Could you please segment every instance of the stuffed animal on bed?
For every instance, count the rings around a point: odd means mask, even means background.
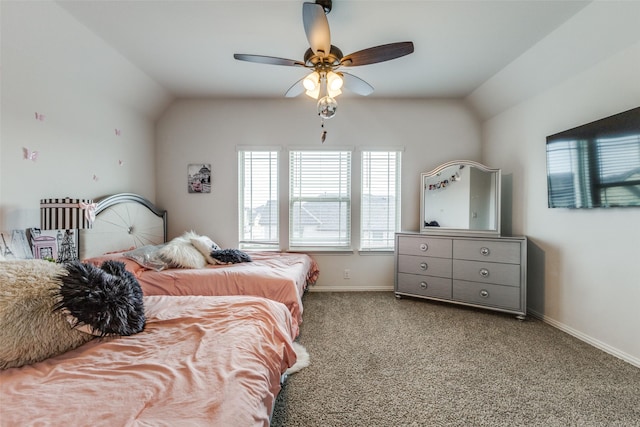
[[[140,332],[144,329],[145,321],[142,290],[134,276],[126,270],[123,263],[115,261],[106,261],[99,267],[75,261],[67,264],[58,264],[42,260],[0,261],[0,370],[34,363],[73,349],[98,336],[129,335]]]

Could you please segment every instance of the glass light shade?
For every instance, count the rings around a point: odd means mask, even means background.
[[[342,78],[339,74],[332,71],[327,72],[327,86],[329,91],[339,91],[343,85],[343,80]]]
[[[337,97],[338,96],[343,92],[339,89],[331,90],[333,89],[328,88],[327,91],[328,95],[333,98]]]
[[[314,99],[318,99],[320,92],[320,85],[319,85],[313,90],[308,90],[305,92],[307,96],[308,96]]]
[[[337,102],[332,97],[328,96],[324,96],[319,100],[317,105],[318,113],[322,119],[329,119],[335,116],[337,109]]]
[[[313,91],[319,88],[319,84],[320,78],[319,73],[314,71],[315,72],[310,73],[303,81],[303,85],[308,92]]]

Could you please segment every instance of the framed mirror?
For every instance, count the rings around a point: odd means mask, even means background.
[[[421,174],[420,227],[420,232],[430,234],[480,236],[500,236],[501,186],[501,170],[490,168],[477,162],[466,160],[458,160],[445,163],[430,171]]]

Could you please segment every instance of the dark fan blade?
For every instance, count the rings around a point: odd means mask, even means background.
[[[305,89],[302,83],[302,81],[307,77],[305,76],[300,79],[293,85],[289,88],[285,94],[285,97],[296,97],[303,93]]]
[[[348,73],[342,73],[344,83],[344,87],[349,90],[355,93],[360,95],[367,96],[374,92],[374,88],[370,84],[356,76]]]
[[[274,65],[293,66],[300,66],[305,67],[305,64],[299,61],[288,59],[268,56],[245,54],[234,54],[234,58],[237,60],[266,64]]]
[[[328,21],[322,5],[306,2],[303,5],[303,18],[304,28],[308,41],[313,52],[320,57],[324,57],[328,55],[330,51],[331,43],[330,31]]]
[[[344,56],[340,62],[340,65],[345,66],[358,66],[365,65],[392,60],[412,53],[414,52],[414,47],[412,42],[399,42],[395,43],[387,44],[366,49]]]

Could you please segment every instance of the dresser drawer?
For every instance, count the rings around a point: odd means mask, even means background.
[[[510,242],[483,240],[456,240],[453,240],[453,258],[458,259],[472,260],[519,264],[521,263],[520,243],[512,241]]]
[[[491,306],[511,310],[520,310],[520,288],[516,287],[496,285],[458,280],[453,280],[452,287],[452,296],[454,300],[486,306]]]
[[[514,264],[508,264],[474,261],[459,260],[455,259],[453,262],[453,278],[463,280],[497,284],[518,287],[520,286],[520,265]]]
[[[452,259],[439,258],[420,256],[402,255],[398,257],[398,272],[405,273],[443,277],[451,278],[452,272]]]
[[[452,239],[441,239],[418,236],[398,236],[398,246],[396,250],[399,254],[418,255],[447,258],[451,258],[452,252]]]
[[[446,278],[427,276],[423,276],[404,273],[399,273],[397,277],[397,287],[396,291],[411,294],[428,297],[450,299],[452,295],[452,283],[450,278]]]

